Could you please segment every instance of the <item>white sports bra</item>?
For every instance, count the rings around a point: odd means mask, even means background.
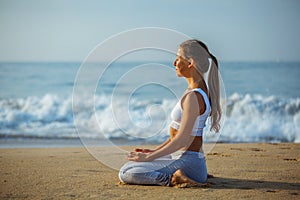
[[[203,129],[205,126],[206,121],[210,113],[210,103],[208,98],[206,94],[203,90],[199,88],[195,88],[195,89],[189,91],[188,93],[194,91],[198,92],[202,95],[205,102],[206,108],[205,112],[197,117],[195,121],[193,129],[191,135],[194,136],[202,136],[203,132]],[[170,125],[173,128],[177,130],[179,130],[181,121],[182,114],[182,110],[181,103],[182,97],[177,103],[173,109],[171,113],[171,117],[172,121]]]

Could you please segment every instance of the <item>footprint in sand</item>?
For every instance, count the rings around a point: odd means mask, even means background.
[[[274,193],[278,192],[275,190],[266,190],[266,192]]]
[[[265,151],[263,149],[255,148],[250,148],[251,151]]]
[[[241,151],[245,151],[245,149],[239,148],[230,148],[230,150],[236,150]]]
[[[254,151],[265,151],[265,150],[258,148],[250,148],[246,149],[240,148],[230,148],[230,150],[234,150],[243,151],[249,150]]]
[[[285,158],[282,160],[289,161],[300,161],[300,158]]]
[[[208,155],[222,155],[219,153],[213,152],[215,153],[208,153]]]
[[[218,153],[210,153],[207,155],[211,156],[211,155],[225,157],[231,157],[231,155]]]

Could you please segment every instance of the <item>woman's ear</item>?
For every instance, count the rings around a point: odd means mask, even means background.
[[[190,58],[189,61],[190,65],[189,63],[188,67],[189,68],[193,67],[195,62],[193,58]]]

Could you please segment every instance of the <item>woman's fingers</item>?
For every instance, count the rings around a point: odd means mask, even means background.
[[[128,160],[134,161],[135,157],[135,154],[132,154],[135,152],[130,152],[127,157]]]
[[[139,155],[139,152],[130,152],[128,156],[127,157],[128,159],[133,160],[137,159]]]
[[[129,155],[128,157],[127,155],[127,159],[131,161],[135,161],[136,159],[136,157],[134,156]]]
[[[143,152],[144,150],[145,149],[139,148],[135,148],[135,152]]]
[[[140,152],[131,152],[130,151],[129,156],[135,156]]]
[[[146,161],[146,154],[139,152],[130,152],[128,156],[127,157],[128,160],[133,161],[139,162]]]

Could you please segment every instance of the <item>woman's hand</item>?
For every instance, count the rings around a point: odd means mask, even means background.
[[[130,152],[127,158],[129,159],[127,160],[138,162],[147,162],[151,161],[147,156],[150,154],[148,153],[134,152]]]
[[[133,151],[137,152],[146,153],[152,153],[156,150],[147,149],[139,148],[137,148]]]

